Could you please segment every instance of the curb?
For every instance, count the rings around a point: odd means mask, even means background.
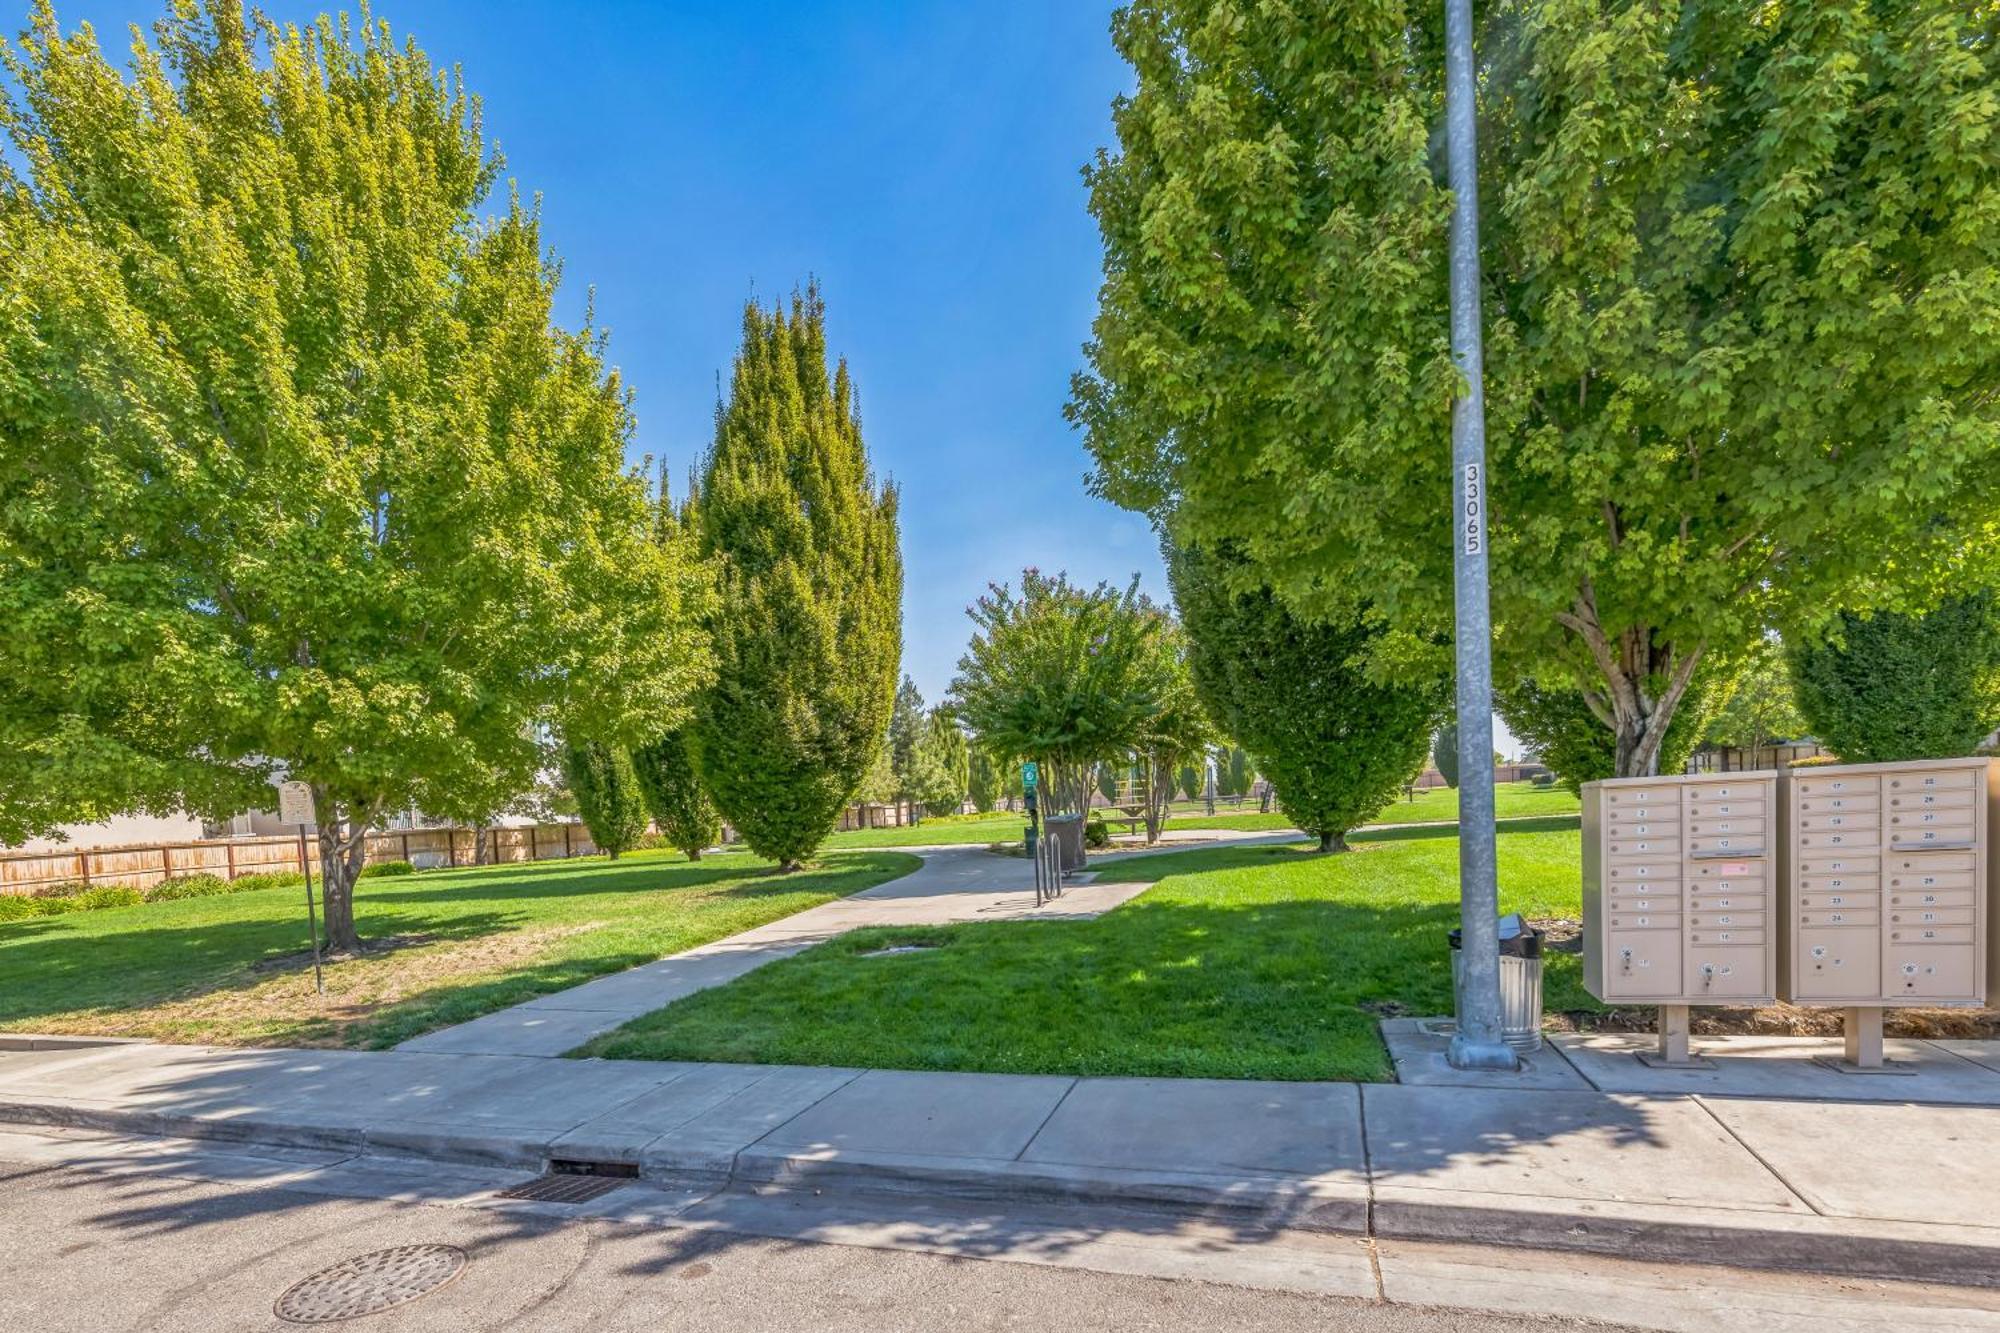
[[[1074,1205],[1220,1220],[1261,1231],[1291,1231],[1605,1255],[1640,1261],[1818,1273],[2000,1289],[2000,1228],[1484,1193],[1368,1184],[1358,1180],[1123,1170],[1016,1161],[746,1148],[732,1154],[671,1149],[646,1152],[546,1138],[456,1132],[447,1126],[411,1122],[372,1130],[247,1116],[209,1117],[84,1104],[0,1099],[0,1122],[425,1160],[446,1164],[544,1171],[553,1159],[638,1166],[640,1177],[656,1184],[769,1191],[837,1189],[877,1196]]]

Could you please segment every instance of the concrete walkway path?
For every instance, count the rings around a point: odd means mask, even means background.
[[[1273,1228],[1615,1253],[1625,1258],[1815,1269],[1861,1275],[2000,1286],[2000,1108],[1487,1087],[1059,1077],[387,1052],[227,1049],[129,1043],[65,1049],[0,1050],[0,1122],[229,1141],[274,1154],[310,1150],[363,1161],[401,1158],[536,1171],[554,1162],[625,1165],[690,1205],[720,1187],[789,1188],[884,1197],[1088,1203],[1165,1214],[1199,1213],[1244,1232]],[[2000,1044],[1988,1043],[1965,1056],[2000,1062]]]
[[[875,926],[918,926],[970,921],[1034,919],[1087,919],[1114,908],[1150,887],[1144,882],[1097,883],[1089,870],[1057,899],[1037,907],[1029,861],[991,853],[979,846],[898,847],[923,857],[923,867],[900,878],[736,935],[410,1040],[399,1051],[556,1057],[599,1035],[696,992],[716,986],[853,929]],[[1256,845],[1296,841],[1298,833],[1224,835],[1201,840],[1206,845]],[[1092,865],[1101,868],[1161,852],[1157,850],[1093,855]]]

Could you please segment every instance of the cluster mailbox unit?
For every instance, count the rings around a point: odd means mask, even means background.
[[[1583,785],[1585,980],[1590,993],[1607,1002],[1660,1005],[1660,1049],[1647,1060],[1668,1065],[1689,1065],[1688,1010],[1693,1004],[1764,1003],[1776,998],[1778,775],[1772,771],[1604,780]]]
[[[1608,1003],[1658,1004],[1660,1044],[1652,1063],[1690,1065],[1687,1010],[1695,1004],[1761,1004],[1775,999],[1845,1009],[1846,1069],[1882,1069],[1882,1010],[1894,1005],[1975,1005],[2000,1000],[2000,977],[1989,977],[1988,951],[2000,954],[2000,902],[1991,886],[2000,864],[1989,852],[1989,829],[2000,800],[2000,767],[1983,758],[1601,781],[1583,787],[1585,978],[1589,992]]]

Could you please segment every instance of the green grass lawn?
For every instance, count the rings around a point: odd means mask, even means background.
[[[913,826],[849,831],[833,835],[826,844],[833,849],[958,844],[1019,843],[1025,817],[1018,814],[971,815],[929,820]],[[1497,784],[1495,791],[1497,819],[1528,818],[1579,813],[1579,799],[1560,787],[1538,788],[1527,782]],[[1167,828],[1269,831],[1293,827],[1282,813],[1259,814],[1253,802],[1234,812],[1224,805],[1214,817],[1202,815],[1202,803],[1178,802],[1172,806]],[[1388,824],[1454,821],[1458,818],[1457,791],[1441,788],[1418,793],[1414,800],[1399,798],[1374,817],[1373,823]]]
[[[782,877],[748,854],[720,854],[691,864],[675,852],[513,865],[360,880],[356,914],[362,937],[379,947],[326,968],[327,995],[313,993],[302,889],[270,889],[0,924],[0,1030],[129,1035],[218,1044],[343,1045],[379,1047],[747,929],[910,872],[920,861],[894,852],[835,854],[813,869]]]
[[[1445,934],[1457,921],[1457,840],[1449,829],[1406,827],[1358,836],[1355,852],[1322,858],[1295,846],[1203,849],[1107,864],[1100,877],[1157,880],[1147,893],[1097,920],[993,923],[857,931],[641,1018],[589,1044],[584,1053],[619,1058],[686,1059],[1068,1074],[1383,1080],[1391,1070],[1374,1025],[1385,1013],[1446,1014],[1453,1009]],[[1575,917],[1579,911],[1579,836],[1569,818],[1518,821],[1499,839],[1502,908],[1538,917]],[[1592,1008],[1573,955],[1550,958],[1546,992],[1551,1009]],[[868,957],[892,945],[927,945],[922,951]]]

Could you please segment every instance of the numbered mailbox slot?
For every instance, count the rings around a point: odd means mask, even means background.
[[[1977,998],[1973,992],[1976,969],[1975,945],[1948,945],[1892,943],[1886,951],[1886,995],[1911,999],[1963,1000]]]
[[[1861,791],[1850,790],[1836,795],[1800,795],[1797,805],[1800,814],[1814,816],[1879,812],[1882,804],[1881,795],[1871,786],[1869,790]]]
[[[1607,914],[1606,923],[1609,930],[1616,931],[1681,930],[1682,916],[1677,903],[1662,911],[1623,912],[1614,910]]]
[[[1796,998],[1803,1000],[1865,999],[1879,997],[1882,987],[1880,936],[1873,930],[1811,928],[1802,926],[1798,933],[1796,974],[1793,989]]]
[[[1970,808],[1962,810],[1911,811],[1890,814],[1889,842],[1891,851],[1957,848],[1972,848],[1976,835]]]
[[[1977,904],[1976,891],[1968,888],[1936,888],[1893,891],[1888,896],[1888,906],[1892,909],[1974,909]]]
[[[1843,874],[1800,876],[1798,904],[1801,911],[1821,911],[1865,908],[1872,909],[1879,907],[1881,877],[1876,874],[1844,873]]]
[[[1678,811],[1680,802],[1678,786],[1670,785],[1607,789],[1603,792],[1603,805],[1608,818],[1615,819],[1619,812],[1636,808]]]
[[[1887,803],[1892,812],[1905,812],[1971,810],[1976,802],[1976,790],[1970,785],[1919,790],[1895,790],[1889,797]]]
[[[1691,892],[1688,896],[1688,910],[1695,914],[1746,912],[1761,912],[1769,909],[1769,896],[1760,885],[1751,885],[1731,890],[1725,884],[1707,887],[1714,889]]]
[[[1868,827],[1806,827],[1802,816],[1796,839],[1801,855],[1809,856],[1820,853],[1844,852],[1878,854],[1882,846],[1882,833],[1878,822],[1872,821]]]
[[[1822,927],[1879,927],[1881,919],[1879,906],[1871,903],[1868,907],[1839,906],[1823,909],[1801,910],[1798,915],[1798,922],[1801,928]]]
[[[1891,927],[1888,932],[1888,939],[1892,945],[1948,944],[1973,944],[1975,938],[1973,926],[1967,925],[1946,925],[1928,926],[1906,925]]]
[[[1983,770],[1968,767],[1892,775],[1882,783],[1886,793],[1893,802],[1896,797],[1950,791],[1973,792],[1984,778]]]
[[[1651,916],[1677,913],[1682,910],[1682,899],[1677,889],[1651,894],[1644,893],[1616,894],[1607,897],[1607,910],[1613,919],[1637,914]]]
[[[1604,972],[1605,998],[1643,998],[1675,995],[1681,987],[1682,936],[1678,930],[1613,931],[1608,934]]]
[[[1767,996],[1770,992],[1765,966],[1762,936],[1754,939],[1690,938],[1683,981],[1684,991],[1693,1003],[1700,1003]]]
[[[1953,907],[1941,906],[1892,906],[1889,916],[1889,923],[1892,927],[1973,926],[1977,924],[1976,909],[1970,905]]]
[[[1674,834],[1666,836],[1625,837],[1615,828],[1608,832],[1604,845],[1607,859],[1614,861],[1654,861],[1679,858],[1681,843],[1677,828]]]
[[[1682,867],[1678,860],[1628,861],[1607,864],[1604,869],[1604,876],[1607,887],[1613,892],[1624,892],[1626,886],[1636,886],[1650,890],[1659,885],[1680,885]]]
[[[1802,777],[1795,780],[1797,790],[1801,798],[1825,798],[1855,796],[1879,796],[1878,780],[1873,776],[1832,775],[1815,777]]]

